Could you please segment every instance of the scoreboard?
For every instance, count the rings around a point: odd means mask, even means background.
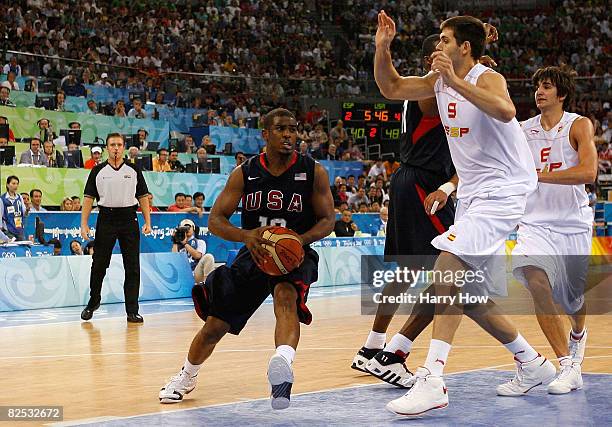
[[[344,102],[342,105],[342,113],[341,117],[348,135],[352,136],[355,141],[365,138],[368,145],[379,144],[385,145],[398,142],[400,137],[403,108],[403,104],[393,103],[362,103]]]

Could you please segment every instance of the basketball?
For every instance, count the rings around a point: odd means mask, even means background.
[[[304,251],[297,233],[290,229],[283,227],[277,226],[264,231],[261,237],[269,242],[262,246],[271,254],[266,257],[263,263],[260,267],[266,274],[273,276],[278,276],[290,273],[300,265],[304,258]]]

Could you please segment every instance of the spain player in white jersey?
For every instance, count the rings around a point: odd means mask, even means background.
[[[556,67],[548,67],[537,70],[533,77],[536,104],[541,114],[521,123],[535,161],[539,180],[538,189],[528,197],[526,212],[519,225],[517,246],[513,250],[513,270],[515,277],[526,285],[533,297],[537,318],[541,328],[556,354],[561,368],[559,375],[548,387],[549,394],[564,394],[582,387],[581,366],[586,345],[586,309],[584,303],[584,290],[592,242],[593,213],[584,185],[595,181],[598,169],[597,152],[593,140],[594,134],[593,125],[588,118],[565,111],[571,102],[575,91],[574,79],[568,72]],[[568,315],[571,325],[569,340],[565,334],[562,319],[555,304],[559,304]],[[501,391],[512,387],[512,383],[500,386]]]
[[[378,20],[374,74],[381,93],[389,99],[417,100],[436,96],[440,117],[446,131],[451,154],[459,179],[457,194],[459,202],[454,224],[449,230],[432,241],[432,245],[442,250],[433,270],[445,273],[433,278],[437,301],[431,342],[425,364],[417,370],[412,388],[404,396],[389,403],[386,408],[397,414],[409,416],[448,406],[448,394],[442,376],[454,336],[461,320],[464,307],[454,299],[468,291],[489,295],[506,293],[505,264],[502,256],[508,234],[515,229],[524,213],[527,197],[538,186],[535,166],[524,135],[515,117],[515,108],[509,96],[504,77],[477,62],[484,50],[486,35],[484,24],[476,18],[464,16],[450,18],[441,24],[440,42],[432,56],[432,73],[422,77],[401,77],[393,67],[390,46],[396,32],[394,21],[381,10]],[[519,363],[517,390],[524,393],[541,384],[550,382],[557,373],[554,365],[536,352],[518,332],[507,316],[502,315],[491,301],[482,307],[480,325],[505,345]],[[460,290],[455,284],[459,277],[465,277],[471,272],[481,277]]]

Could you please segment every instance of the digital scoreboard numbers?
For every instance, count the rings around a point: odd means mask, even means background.
[[[342,119],[344,123],[344,127],[351,136],[357,141],[366,139],[368,145],[379,144],[387,144],[399,141],[403,109],[403,104],[379,103],[360,103],[344,102],[342,105]]]

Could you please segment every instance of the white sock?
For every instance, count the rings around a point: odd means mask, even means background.
[[[577,333],[572,329],[570,335],[572,340],[576,342],[578,342],[583,338],[586,328],[583,328],[583,330],[581,332]]]
[[[432,375],[437,376],[443,376],[443,370],[445,365],[451,348],[451,344],[445,342],[437,339],[433,339],[430,341],[430,345],[426,361],[424,366],[430,371]]]
[[[364,346],[369,349],[383,349],[386,341],[386,333],[381,333],[370,331],[368,337]]]
[[[202,365],[203,364],[198,365],[194,365],[189,362],[188,358],[186,358],[185,361],[184,368],[183,366],[184,371],[192,377],[198,374],[199,371]]]
[[[292,364],[295,357],[296,351],[294,348],[288,345],[281,345],[276,348],[276,354],[277,354],[283,357],[290,365]]]
[[[522,336],[521,334],[518,334],[517,338],[513,341],[504,345],[514,356],[519,362],[524,363],[533,360],[539,356],[539,353],[532,348],[529,344]]]
[[[393,336],[391,340],[385,349],[386,351],[397,354],[400,356],[405,358],[410,351],[413,343],[410,339],[401,334],[398,333]]]

